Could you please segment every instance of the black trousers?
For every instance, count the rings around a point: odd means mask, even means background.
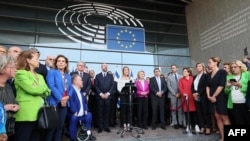
[[[232,112],[233,119],[236,125],[246,125],[246,124],[250,125],[250,118],[249,114],[250,112],[249,112],[246,104],[244,103],[233,103],[233,107]]]
[[[32,122],[28,122],[29,121],[25,122],[16,122],[15,125],[15,132],[14,137],[15,139],[13,140],[18,141],[38,141],[40,140],[40,136],[41,130],[38,130],[37,127],[37,123],[36,121]]]
[[[158,114],[158,110],[159,110],[160,122],[161,126],[165,126],[165,117],[164,119],[165,115],[164,111],[165,109],[165,99],[163,98],[153,97],[152,99],[151,97],[152,111],[152,126],[156,126]]]
[[[190,113],[189,111],[189,116],[188,118],[188,113],[186,112],[184,112],[186,121],[186,125],[188,125],[188,123],[191,127],[195,127],[195,125],[199,125],[198,124],[196,116],[196,111],[191,111]]]
[[[115,95],[113,95],[110,101],[110,116],[109,123],[111,126],[115,126],[116,122],[116,112],[117,106],[116,108],[117,101],[117,97],[116,99]]]
[[[130,115],[134,112],[129,110],[133,108],[133,107],[129,107],[133,105],[130,105],[130,101],[129,96],[128,94],[121,94],[120,97],[121,102],[120,105],[120,114],[121,126],[123,126],[123,124],[132,124],[132,117],[131,119],[132,115]],[[132,101],[131,102],[132,104]]]
[[[212,126],[211,112],[210,114],[209,111],[207,103],[204,103],[204,101],[200,101],[200,102],[195,101],[196,109],[197,110],[196,113],[197,121],[200,128],[211,128]]]
[[[110,98],[106,99],[103,99],[99,98],[98,101],[98,124],[99,128],[108,128],[109,126],[110,110]]]
[[[92,92],[89,96],[88,105],[89,110],[92,114],[92,121],[94,122],[92,122],[94,126],[94,127],[98,127],[98,100],[97,100],[95,95],[92,95]]]
[[[145,128],[147,126],[148,116],[148,98],[139,98],[138,96],[137,101],[137,119],[138,117],[137,122],[139,127],[141,128]]]

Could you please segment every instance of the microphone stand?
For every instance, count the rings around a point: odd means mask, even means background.
[[[132,122],[133,112],[132,107],[133,109],[133,97],[131,96],[135,95],[136,91],[136,87],[134,86],[134,82],[133,84],[131,79],[129,83],[126,83],[126,84],[122,91],[124,91],[124,93],[127,97],[128,94],[129,98],[129,104],[128,102],[130,116],[129,119],[130,123],[129,130],[123,129],[123,128],[118,130],[117,134],[120,134],[121,132],[121,137],[124,137],[124,133],[126,132],[130,132],[132,136],[133,137],[138,138],[136,139],[140,138],[140,134],[144,134],[144,130],[141,128],[132,126]],[[133,131],[136,131],[137,135],[135,136],[134,137]],[[138,131],[141,130],[141,132]]]

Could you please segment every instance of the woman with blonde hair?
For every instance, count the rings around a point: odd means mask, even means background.
[[[232,114],[232,117],[235,124],[238,125],[250,124],[250,118],[248,113],[248,109],[246,104],[246,96],[249,78],[250,78],[250,74],[247,70],[247,68],[245,64],[238,60],[235,61],[230,64],[232,74],[228,75],[225,90],[225,94],[229,95],[228,96],[227,104],[227,108],[231,110]]]
[[[209,113],[208,104],[209,101],[208,100],[206,93],[207,73],[206,75],[205,67],[204,63],[197,63],[196,65],[196,69],[197,73],[194,77],[194,80],[192,84],[192,91],[195,102],[195,104],[197,111],[196,115],[197,115],[198,120],[198,124],[200,128],[200,134],[204,134],[208,135],[211,134],[211,124],[212,126],[211,114]],[[199,131],[197,127],[196,131]]]
[[[137,118],[138,116],[137,122],[139,127],[145,129],[147,129],[148,111],[148,105],[149,87],[149,82],[145,80],[145,72],[143,71],[139,71],[137,75],[137,79],[138,78],[135,82],[135,85],[137,89],[136,95],[137,101]]]

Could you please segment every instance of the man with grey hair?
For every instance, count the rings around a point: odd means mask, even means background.
[[[13,58],[17,59],[20,54],[21,54],[22,50],[19,46],[11,46],[8,50],[8,55],[12,56]]]
[[[55,57],[51,55],[47,56],[47,57],[45,61],[45,63],[47,70],[53,69],[54,67],[54,63]]]
[[[86,63],[82,61],[78,61],[76,70],[75,72],[71,72],[70,75],[72,76],[74,74],[78,74],[82,77],[83,81],[83,86],[81,90],[81,93],[82,91],[84,95],[90,94],[89,93],[91,86],[91,82],[90,75],[88,73],[84,72],[86,64],[84,64]]]

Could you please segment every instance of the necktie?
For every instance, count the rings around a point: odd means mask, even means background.
[[[175,73],[175,79],[177,83],[178,81],[178,79],[176,74]]]
[[[81,72],[80,71],[80,76],[83,77],[83,73]]]
[[[103,74],[104,78],[106,75],[105,71]]]

